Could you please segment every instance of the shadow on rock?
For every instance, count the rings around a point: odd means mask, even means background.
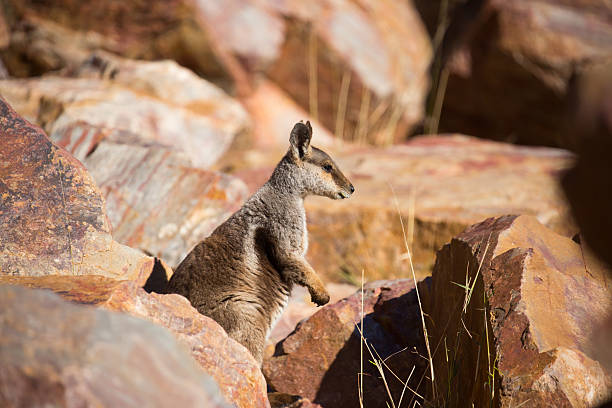
[[[169,282],[168,270],[169,268],[165,266],[159,258],[155,258],[154,265],[152,271],[143,288],[148,294],[152,292],[162,294],[167,294],[167,286]]]
[[[359,375],[363,363],[363,404],[368,407],[387,407],[390,394],[396,406],[401,398],[403,405],[419,397],[414,394],[423,380],[427,362],[424,349],[420,313],[414,285],[411,280],[373,282],[365,288],[364,295],[364,313],[363,326],[360,321],[361,309],[361,291],[321,310],[298,326],[295,331],[277,345],[275,354],[264,363],[264,372],[270,385],[277,391],[305,397],[324,407],[359,406]],[[420,288],[428,285],[429,279],[419,284]],[[364,340],[362,352],[362,332]]]

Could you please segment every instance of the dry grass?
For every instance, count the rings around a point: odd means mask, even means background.
[[[457,391],[452,386],[457,374],[459,365],[464,352],[459,338],[462,333],[466,334],[470,345],[478,349],[474,380],[474,384],[478,378],[480,367],[481,343],[486,349],[486,378],[483,386],[487,389],[489,406],[493,406],[496,392],[495,383],[498,378],[497,359],[493,354],[488,322],[486,297],[484,291],[482,313],[484,328],[481,338],[474,338],[464,320],[467,315],[481,310],[474,305],[470,307],[476,291],[478,279],[482,280],[482,268],[489,251],[490,235],[484,246],[484,252],[479,262],[473,277],[469,277],[469,264],[466,268],[465,283],[450,282],[464,290],[463,296],[459,297],[451,310],[456,310],[460,320],[454,343],[454,349],[449,349],[447,332],[452,318],[455,314],[451,313],[433,350],[431,343],[426,322],[429,318],[423,309],[422,300],[412,262],[412,236],[414,229],[414,197],[410,200],[408,208],[408,229],[404,227],[404,222],[396,195],[390,184],[404,238],[404,243],[417,297],[426,355],[419,356],[427,362],[427,370],[422,374],[414,388],[408,385],[416,371],[414,366],[407,379],[402,379],[385,363],[391,356],[383,359],[363,335],[364,325],[364,293],[365,271],[362,270],[361,281],[362,304],[360,324],[355,323],[361,338],[360,372],[358,378],[360,407],[364,408],[363,397],[367,390],[363,390],[364,358],[368,358],[369,363],[375,367],[381,380],[385,386],[386,395],[380,397],[386,400],[389,407],[398,408],[407,402],[409,407],[423,406],[434,407],[452,406],[448,403],[453,399],[451,393]],[[434,363],[437,352],[444,352],[445,367],[437,366],[438,370],[443,368],[446,374],[445,384],[436,374]],[[403,386],[402,392],[397,401],[394,400],[388,385],[390,377],[397,379]],[[425,382],[429,384],[428,392],[424,393],[421,389]],[[412,396],[408,400],[407,395]]]

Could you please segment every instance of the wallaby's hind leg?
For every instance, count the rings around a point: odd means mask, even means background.
[[[261,367],[263,359],[263,350],[265,345],[266,335],[261,329],[266,326],[261,323],[262,317],[250,313],[244,308],[244,304],[240,307],[229,302],[224,304],[212,311],[205,314],[218,322],[223,322],[221,325],[227,333],[229,337],[246,347]]]

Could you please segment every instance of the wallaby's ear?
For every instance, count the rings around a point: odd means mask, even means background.
[[[310,153],[310,143],[312,135],[312,128],[308,120],[305,124],[301,122],[296,123],[290,134],[290,139],[291,149],[294,151],[295,155],[301,159]]]

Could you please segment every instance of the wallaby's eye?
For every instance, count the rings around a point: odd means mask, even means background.
[[[324,172],[325,170],[327,173],[331,173],[332,169],[332,165],[328,163],[328,164],[323,165]]]

